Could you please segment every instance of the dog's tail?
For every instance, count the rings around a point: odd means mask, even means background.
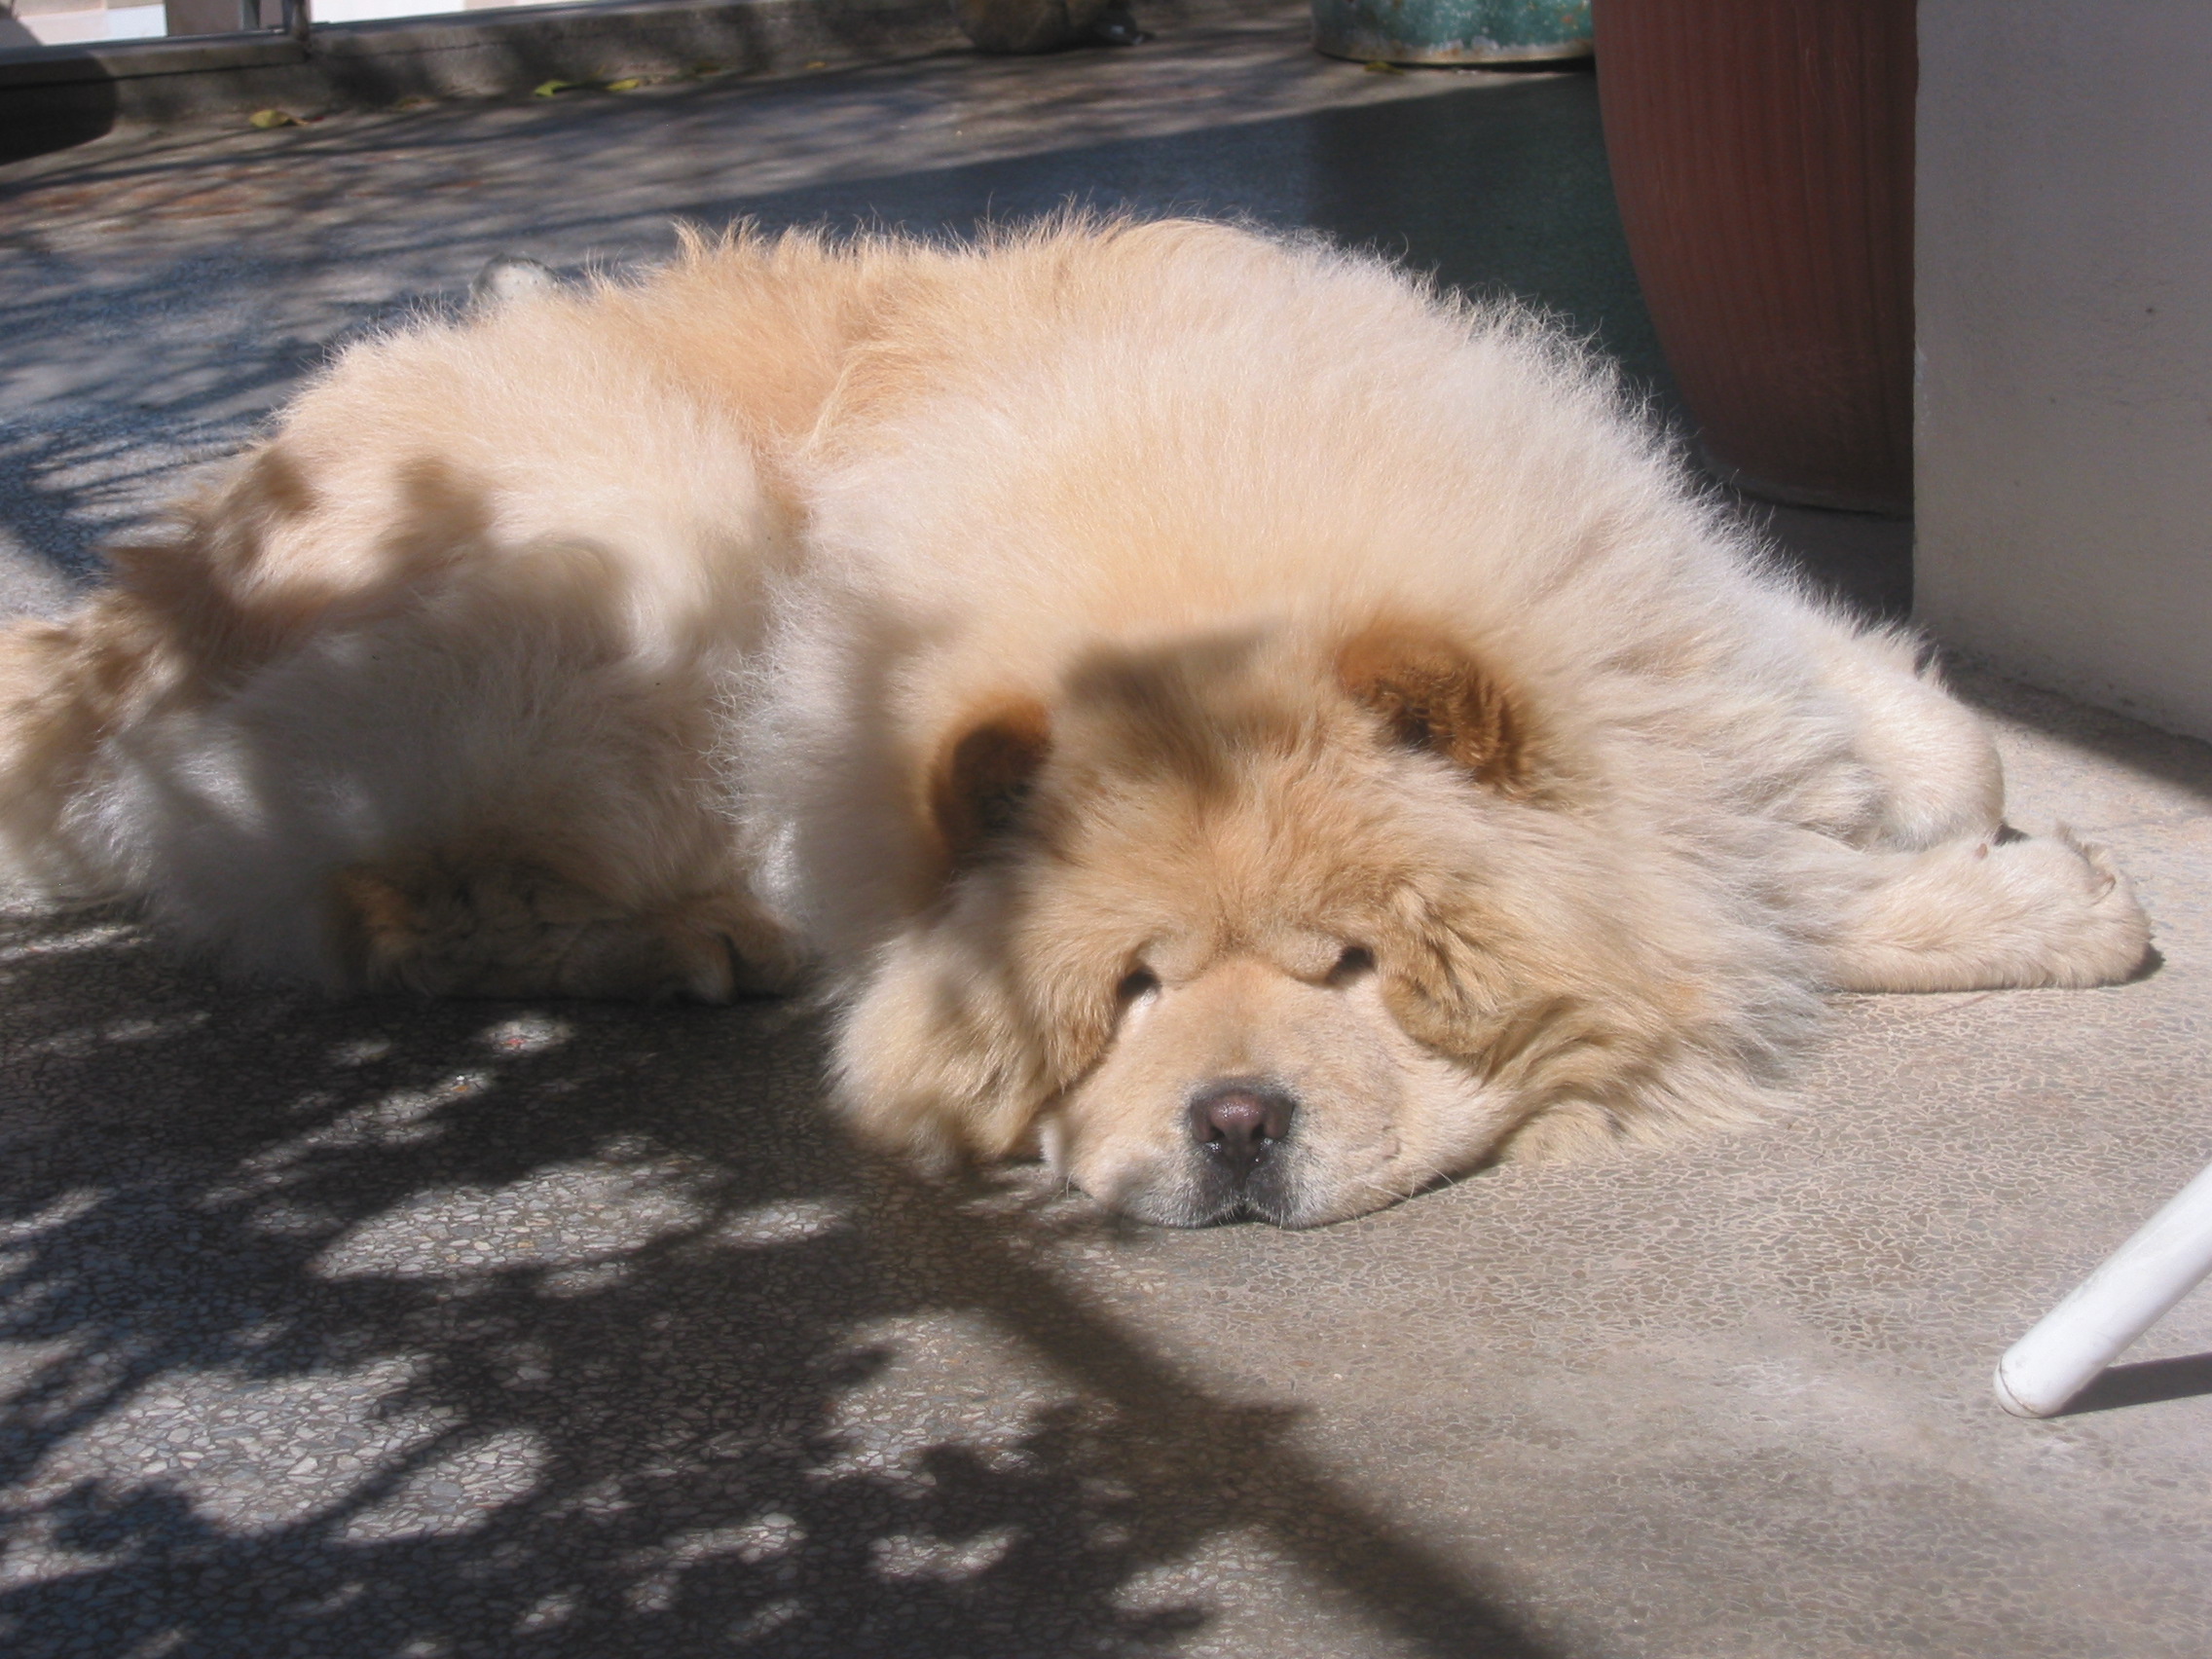
[[[0,877],[56,898],[91,901],[132,896],[139,884],[135,855],[109,805],[119,762],[118,741],[162,708],[207,700],[286,646],[314,609],[313,599],[257,598],[256,577],[272,528],[313,500],[286,459],[271,445],[252,456],[219,489],[178,504],[167,523],[142,539],[107,547],[108,581],[66,618],[0,624]]]
[[[24,619],[0,630],[0,878],[64,890],[84,884],[70,879],[62,827],[76,784],[83,775],[99,721],[77,685],[82,643],[77,622]]]
[[[128,897],[133,890],[131,852],[115,837],[111,816],[99,810],[117,769],[112,741],[195,677],[198,616],[193,608],[165,603],[169,588],[189,592],[191,568],[205,563],[203,539],[189,523],[172,543],[110,548],[111,580],[59,620],[24,619],[0,627],[0,878],[53,899],[89,902]]]
[[[85,831],[84,797],[94,785],[101,743],[126,708],[141,699],[149,663],[121,647],[114,607],[97,597],[72,616],[58,621],[26,618],[0,629],[0,877],[55,897],[90,900],[116,896],[125,883]]]

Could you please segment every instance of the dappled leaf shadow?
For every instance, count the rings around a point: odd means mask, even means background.
[[[942,1192],[860,1163],[816,1114],[812,1032],[787,1011],[319,1003],[282,991],[220,986],[169,969],[133,928],[99,915],[19,925],[0,966],[11,1007],[0,1126],[0,1335],[18,1357],[0,1397],[0,1642],[12,1654],[1129,1653],[1153,1651],[1215,1621],[1219,1597],[1182,1570],[1214,1540],[1250,1533],[1419,1653],[1529,1654],[1539,1650],[1466,1578],[1308,1466],[1285,1412],[1217,1400],[1086,1304],[1036,1249],[1056,1230],[1096,1224],[1086,1206]],[[902,1366],[935,1345],[921,1383],[892,1386]]]

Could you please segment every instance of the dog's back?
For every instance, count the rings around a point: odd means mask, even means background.
[[[430,322],[352,348],[290,408],[275,435],[149,542],[114,550],[111,582],[72,617],[0,635],[0,852],[16,873],[61,897],[139,899],[188,940],[247,967],[313,977],[340,988],[391,983],[437,991],[724,995],[747,978],[786,977],[789,950],[749,901],[707,729],[760,624],[763,580],[793,549],[793,505],[780,467],[834,383],[856,308],[880,276],[801,238],[703,246],[643,286],[536,291],[460,321]]]

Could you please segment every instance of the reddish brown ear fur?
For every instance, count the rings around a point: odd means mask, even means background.
[[[1456,763],[1481,783],[1513,794],[1527,793],[1533,782],[1526,720],[1511,695],[1461,648],[1436,633],[1380,624],[1346,642],[1337,656],[1340,684],[1357,701],[1382,716],[1401,742],[1432,751]]]
[[[1028,787],[1051,749],[1050,718],[1044,707],[1031,699],[1005,704],[973,723],[943,749],[932,773],[929,807],[951,862],[958,865],[993,835],[1009,828]]]

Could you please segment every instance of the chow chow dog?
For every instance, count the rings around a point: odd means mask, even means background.
[[[1849,618],[1770,568],[1590,359],[1521,313],[1448,298],[1370,258],[1212,224],[1059,221],[965,244],[735,232],[636,280],[517,284],[506,303],[406,327],[349,349],[164,536],[114,550],[112,582],[65,621],[20,623],[0,648],[0,826],[14,863],[57,895],[130,898],[175,936],[244,970],[312,977],[340,992],[721,998],[811,981],[833,1014],[831,1093],[865,1135],[928,1160],[1039,1157],[1106,1204],[1156,1223],[1327,1223],[1494,1160],[1554,1154],[1754,1117],[1825,988],[1896,991],[2104,984],[2138,969],[2149,931],[2126,884],[2095,848],[2009,829],[1995,751],[1904,635]]]

